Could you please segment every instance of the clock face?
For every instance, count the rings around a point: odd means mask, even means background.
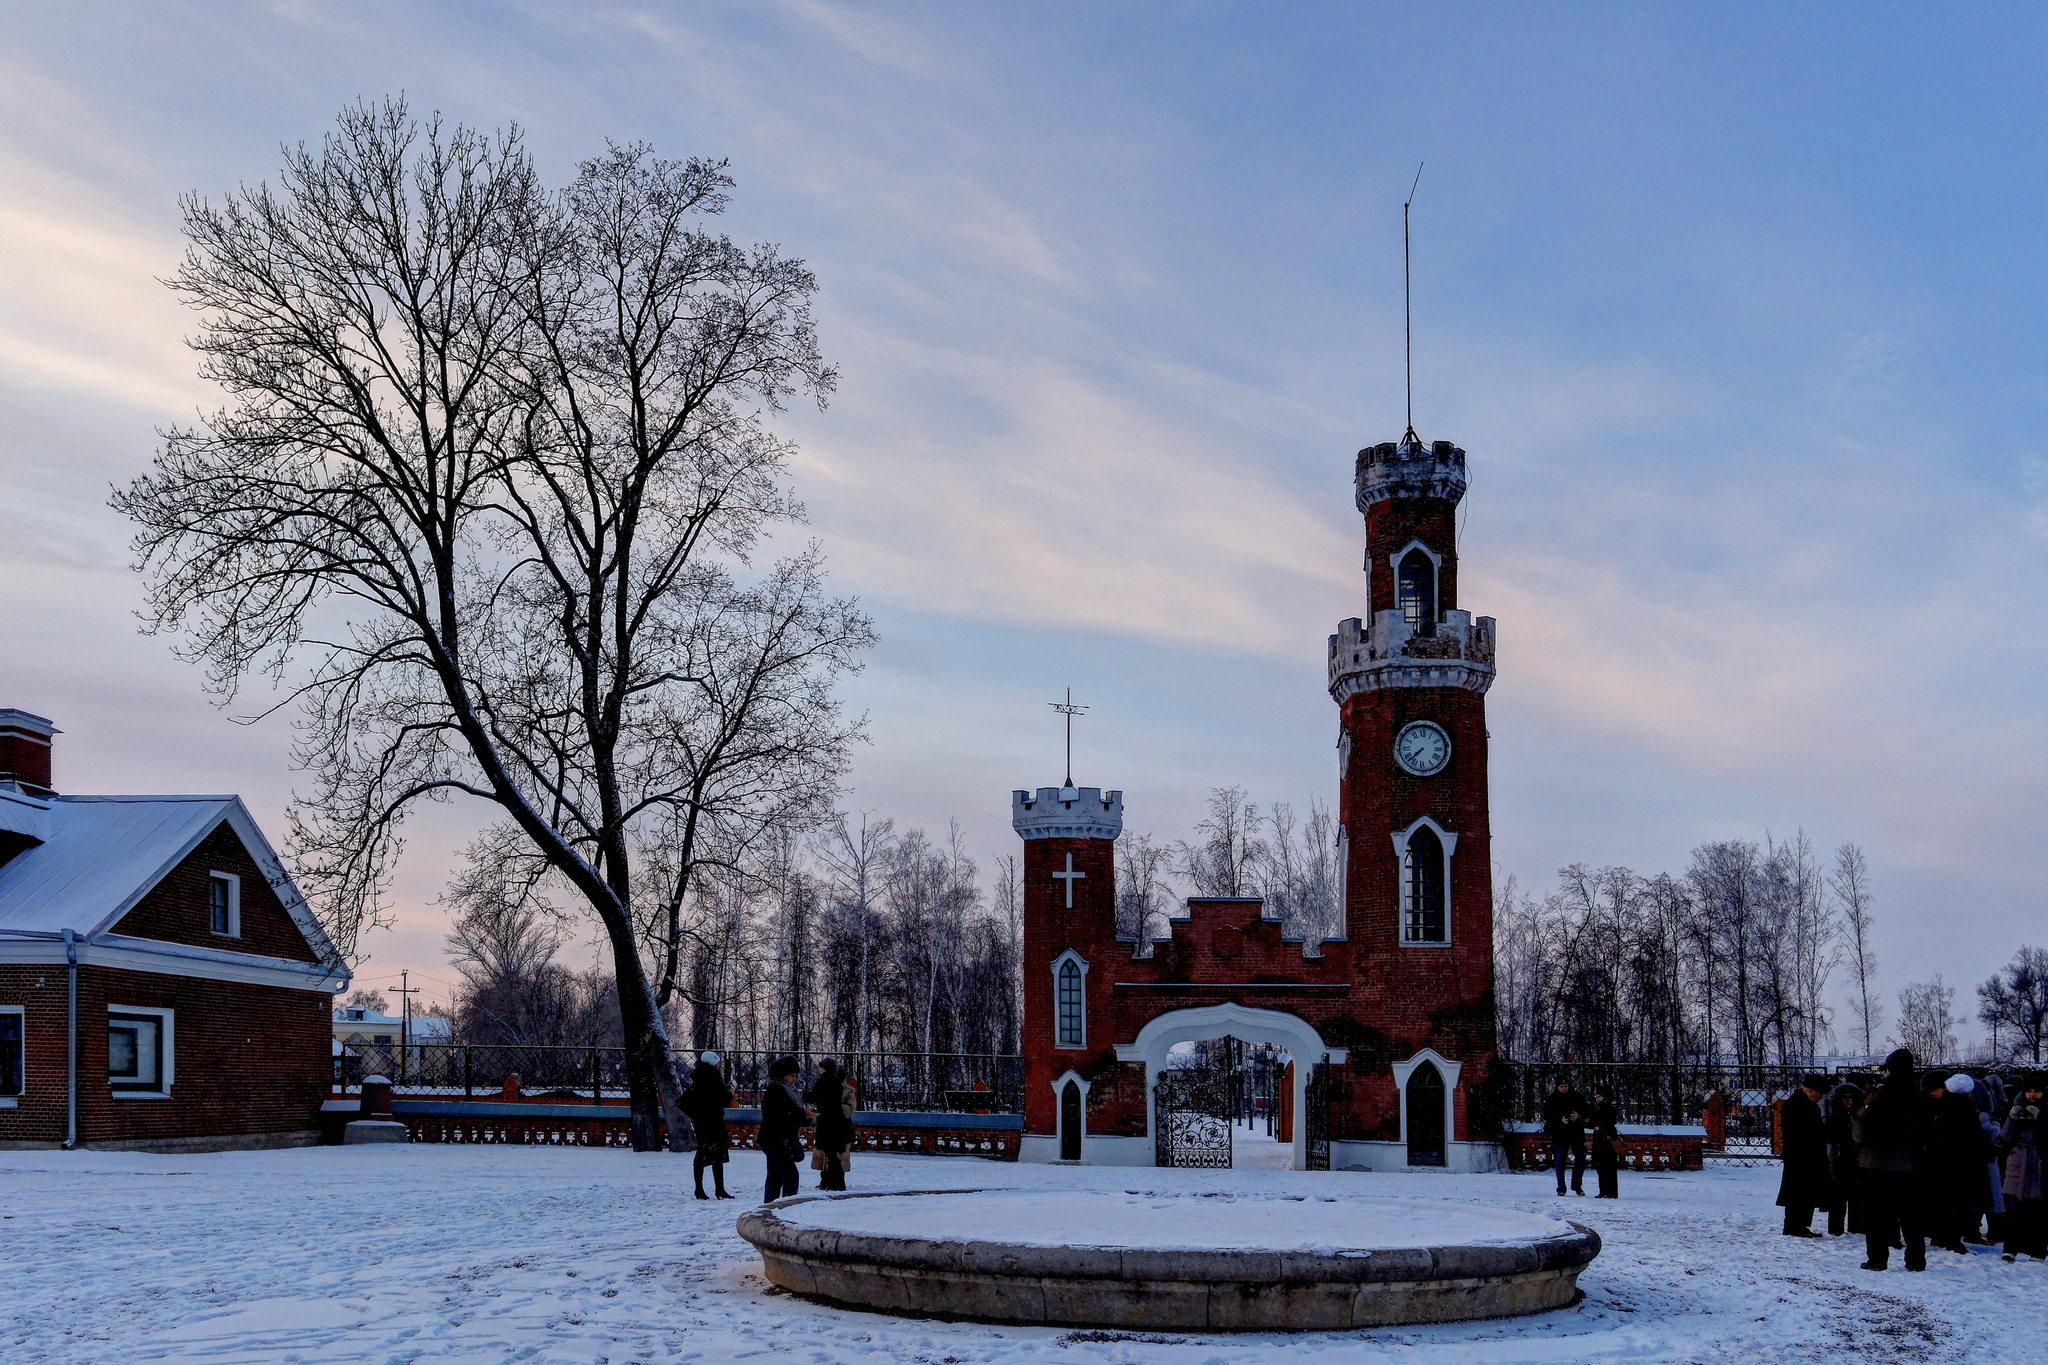
[[[1447,765],[1451,750],[1449,737],[1441,727],[1429,721],[1416,721],[1404,726],[1397,736],[1394,745],[1394,757],[1401,768],[1412,775],[1426,777],[1438,773]]]

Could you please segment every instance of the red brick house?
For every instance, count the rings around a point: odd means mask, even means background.
[[[0,1149],[66,1147],[193,1151],[309,1145],[317,1140],[317,1115],[331,1083],[331,1002],[350,974],[241,801],[235,796],[86,796],[57,794],[51,787],[52,725],[39,716],[0,708]]]

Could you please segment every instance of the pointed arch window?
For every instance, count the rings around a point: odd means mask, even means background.
[[[1070,948],[1054,962],[1055,1008],[1055,1046],[1063,1048],[1081,1048],[1086,1046],[1085,979],[1088,963]]]
[[[1418,545],[1410,549],[1401,557],[1397,566],[1397,603],[1411,632],[1425,635],[1432,634],[1437,618],[1437,567],[1429,554]]]
[[[1412,943],[1441,943],[1447,941],[1446,888],[1446,852],[1442,841],[1433,829],[1424,824],[1408,834],[1403,861],[1403,940]]]

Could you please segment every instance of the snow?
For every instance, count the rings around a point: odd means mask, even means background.
[[[1596,1227],[1606,1248],[1580,1279],[1587,1298],[1575,1308],[1514,1320],[1299,1336],[1079,1331],[906,1320],[804,1301],[768,1287],[733,1222],[745,1203],[693,1201],[688,1160],[613,1150],[412,1145],[164,1157],[114,1153],[0,1152],[0,1361],[56,1365],[480,1362],[783,1362],[880,1365],[1509,1365],[1851,1362],[1856,1365],[1957,1361],[2026,1365],[2048,1359],[2039,1326],[2048,1266],[1934,1251],[1926,1274],[1860,1272],[1861,1239],[1801,1240],[1780,1237],[1772,1168],[1623,1176],[1620,1202],[1554,1198],[1547,1176],[1086,1169],[862,1154],[852,1174],[856,1189],[992,1188],[1103,1193],[1076,1240],[1101,1237],[1114,1199],[1131,1190],[1193,1205],[1310,1200],[1388,1198],[1440,1206],[1446,1219],[1484,1208],[1571,1219]],[[735,1152],[732,1188],[759,1194],[760,1157]]]
[[[1342,1252],[1455,1244],[1513,1245],[1571,1233],[1563,1221],[1518,1211],[1434,1201],[1380,1199],[1347,1181],[1342,1196],[1264,1192],[1240,1196],[1215,1192],[1172,1194],[1090,1190],[1016,1190],[939,1193],[907,1198],[863,1198],[809,1202],[784,1210],[783,1220],[799,1226],[886,1236],[919,1237],[939,1241],[991,1241],[1030,1246],[1080,1245],[1114,1249],[1319,1251]]]

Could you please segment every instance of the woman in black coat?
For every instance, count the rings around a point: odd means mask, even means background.
[[[702,1052],[690,1075],[690,1083],[681,1098],[680,1106],[694,1128],[696,1143],[693,1171],[696,1197],[701,1200],[711,1198],[704,1191],[703,1179],[707,1166],[713,1171],[716,1198],[733,1199],[724,1186],[724,1171],[729,1158],[729,1138],[725,1116],[733,1096],[719,1066],[720,1058],[716,1052]]]
[[[835,1060],[827,1058],[821,1062],[818,1077],[803,1099],[816,1116],[813,1161],[821,1173],[819,1189],[844,1191],[847,1187],[845,1178],[855,1137],[855,1130],[852,1118],[854,1099],[853,1092]]]
[[[1619,1110],[1610,1095],[1596,1088],[1589,1116],[1591,1160],[1599,1181],[1596,1198],[1618,1199],[1618,1128]]]
[[[800,1130],[811,1122],[811,1113],[799,1097],[793,1083],[801,1067],[794,1056],[784,1056],[769,1065],[769,1082],[762,1092],[758,1145],[767,1161],[767,1179],[762,1202],[767,1203],[796,1194],[799,1188],[798,1167],[805,1150]]]
[[[1776,1203],[1783,1208],[1783,1235],[1808,1238],[1822,1236],[1811,1228],[1813,1212],[1821,1208],[1832,1208],[1835,1198],[1830,1177],[1830,1162],[1820,1101],[1828,1091],[1828,1078],[1817,1074],[1804,1077],[1801,1087],[1783,1101],[1780,1110],[1780,1136],[1783,1173]]]

